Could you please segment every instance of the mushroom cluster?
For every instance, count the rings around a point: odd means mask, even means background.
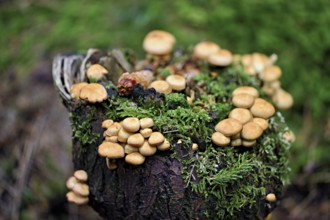
[[[259,93],[254,87],[242,87],[236,88],[233,92],[232,102],[235,107],[229,114],[228,118],[220,121],[215,127],[216,132],[213,133],[211,138],[214,144],[224,147],[230,145],[234,147],[238,146],[251,147],[255,145],[257,140],[269,126],[268,119],[274,115],[275,109],[272,104],[261,98],[259,98]]]
[[[73,84],[70,90],[71,98],[74,100],[84,100],[91,103],[101,102],[107,99],[108,95],[106,90],[103,85],[96,83],[92,83],[80,82],[82,83]]]
[[[245,55],[241,57],[241,61],[243,65],[246,72],[250,75],[259,78],[263,83],[262,89],[265,94],[271,97],[276,107],[281,110],[285,110],[290,108],[293,104],[293,97],[287,92],[281,88],[280,78],[282,75],[282,71],[279,67],[274,64],[278,56],[274,55],[267,57],[266,55],[258,53],[251,54]]]
[[[66,195],[68,201],[80,205],[87,204],[89,201],[89,197],[88,199],[89,193],[89,187],[86,183],[88,179],[88,176],[85,170],[76,170],[73,175],[67,180],[66,185],[69,190],[70,190]]]
[[[154,155],[157,150],[164,151],[168,150],[170,147],[169,141],[161,133],[152,130],[154,123],[153,119],[149,118],[144,118],[140,119],[133,117],[128,117],[119,123],[109,119],[103,121],[102,128],[106,129],[104,132],[105,141],[98,147],[98,154],[102,157],[106,157],[106,163],[108,168],[112,170],[117,168],[115,159],[125,158],[125,162],[134,165],[140,165],[144,163],[145,157]]]

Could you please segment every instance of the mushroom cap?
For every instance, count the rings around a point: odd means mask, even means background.
[[[145,129],[141,129],[140,132],[143,137],[146,138],[150,137],[152,133],[153,132],[151,128],[143,128]]]
[[[72,176],[67,180],[66,185],[68,189],[72,189],[77,182],[78,184],[78,180],[73,176]]]
[[[84,170],[76,170],[73,175],[78,181],[82,182],[86,182],[88,178],[88,175],[86,171]]]
[[[151,156],[155,154],[157,150],[157,147],[154,147],[149,144],[148,141],[143,142],[145,143],[139,148],[140,155],[141,153],[144,156]]]
[[[212,138],[212,142],[218,146],[225,147],[223,146],[228,146],[230,143],[230,138],[226,137],[226,136],[219,132],[214,132],[212,135],[211,140]]]
[[[107,136],[106,135],[105,140],[109,142],[118,143],[118,136],[109,136],[111,137]]]
[[[108,97],[107,91],[106,90],[101,84],[95,83],[90,83],[83,87],[82,88],[80,94],[80,98],[89,102],[93,103],[97,102],[101,102],[107,99]]]
[[[94,79],[98,80],[102,78],[105,74],[108,74],[108,70],[104,68],[104,67],[99,64],[95,64],[91,65],[87,70],[87,74],[86,72],[88,79]]]
[[[128,137],[127,142],[127,143],[133,147],[140,147],[142,146],[144,142],[144,137],[139,133],[135,133],[137,134],[133,134]]]
[[[262,118],[267,119],[271,117],[275,114],[275,109],[273,105],[265,100],[261,98],[256,98],[254,103],[252,107],[250,109],[251,112],[254,117],[258,117]]]
[[[157,80],[153,82],[152,82],[149,87],[152,88],[154,88],[157,92],[165,94],[170,94],[172,92],[172,88],[169,83],[163,80]]]
[[[220,50],[220,47],[216,43],[208,41],[203,41],[195,45],[193,52],[193,56],[199,59],[205,60],[212,54]]]
[[[255,97],[247,93],[239,93],[241,94],[234,95],[232,99],[232,102],[235,107],[242,108],[249,108],[253,105]]]
[[[145,157],[141,154],[138,152],[133,152],[125,156],[125,162],[130,164],[133,165],[140,165],[144,163],[145,159]]]
[[[257,72],[259,73],[263,71],[267,66],[267,64],[268,66],[270,61],[269,59],[266,55],[259,53],[253,53],[252,56],[252,65],[256,71]]]
[[[184,77],[180,75],[171,75],[166,78],[167,83],[170,85],[173,90],[180,91],[185,89],[186,85],[186,81]]]
[[[140,122],[138,118],[134,117],[129,117],[125,118],[122,122],[122,127],[128,132],[134,133],[135,132],[139,131],[140,127]]]
[[[82,83],[77,83],[72,85],[70,89],[71,98],[75,100],[79,100],[80,96],[81,89],[87,85],[89,84],[85,82],[80,82]]]
[[[172,52],[174,46],[176,42],[175,38],[171,33],[164,31],[159,30],[155,30],[150,32],[145,36],[143,43],[143,47],[146,52],[150,54],[157,55],[165,55]]]
[[[120,123],[116,122],[114,122],[105,132],[106,135],[109,136],[117,136],[121,127]]]
[[[149,128],[153,126],[154,124],[154,122],[152,118],[142,118],[141,120],[140,118],[140,123],[141,129]]]
[[[165,139],[162,133],[158,132],[153,132],[149,138],[148,141],[151,146],[157,146],[163,143]]]
[[[118,134],[118,141],[124,143],[126,143],[128,138],[130,138],[128,137],[134,133],[131,133],[127,131],[122,127],[119,131]]]
[[[68,201],[71,202],[72,202],[78,205],[83,205],[88,203],[89,202],[89,198],[88,197],[84,197],[80,196],[75,193],[71,191],[67,193],[66,196]]]
[[[215,126],[215,130],[223,134],[223,135],[228,137],[231,136],[235,135],[241,131],[243,126],[241,122],[237,120],[232,118],[228,118],[221,121]]]
[[[268,129],[269,125],[269,124],[267,120],[263,118],[253,118],[253,119],[252,121],[260,126],[263,130],[264,131]]]
[[[275,194],[273,193],[269,193],[267,194],[265,199],[267,200],[265,201],[271,202],[275,202],[277,199]]]
[[[263,130],[257,123],[253,122],[249,122],[244,125],[241,133],[243,139],[248,140],[250,141],[255,140],[261,136],[263,132]]]
[[[236,108],[234,109],[230,112],[228,117],[231,118],[235,119],[242,123],[243,124],[244,124],[252,120],[253,118],[252,114],[251,113],[248,109],[240,108]]]
[[[125,153],[128,154],[132,153],[133,152],[138,152],[139,150],[139,148],[134,147],[130,146],[132,145],[126,144],[124,148]]]
[[[78,183],[74,185],[72,189],[72,191],[78,195],[83,196],[88,196],[89,194],[89,186],[86,184],[82,183]]]
[[[193,143],[191,147],[192,150],[194,151],[198,150],[198,144],[197,143]]]
[[[165,151],[170,149],[170,143],[166,138],[163,143],[157,146],[157,149],[161,151]]]
[[[244,70],[248,75],[253,76],[257,76],[257,73],[253,67],[254,66],[248,65],[250,66],[246,66],[245,65]]]
[[[241,56],[241,61],[244,67],[245,66],[251,66],[252,64],[252,55],[248,54]]]
[[[255,98],[259,97],[259,93],[258,90],[253,87],[245,86],[241,86],[243,87],[239,87],[234,90],[232,94],[233,96],[237,96],[236,95],[244,93],[249,94],[255,97]]]
[[[256,144],[256,140],[249,141],[247,140],[242,140],[242,145],[245,147],[251,147],[255,145]]]
[[[215,66],[222,66],[220,67],[229,66],[233,61],[233,57],[232,53],[228,50],[221,49],[216,52],[211,54],[207,59],[208,63]]]
[[[262,86],[262,90],[266,95],[270,96],[274,95],[275,91],[274,87],[273,89],[268,83],[266,84],[265,84]]]
[[[273,65],[266,68],[262,71],[261,75],[260,75],[262,80],[266,82],[271,82],[279,80],[280,76],[281,78],[282,73],[281,69],[277,66]]]
[[[116,159],[123,158],[125,155],[123,147],[119,144],[117,143],[107,142],[103,142],[98,148],[98,154],[102,157],[107,157],[111,159]]]
[[[294,102],[293,97],[289,93],[282,89],[278,89],[272,98],[277,108],[281,110],[286,110],[292,107],[292,106]]]
[[[110,119],[106,119],[108,120],[104,120],[102,123],[102,126],[100,127],[107,129],[108,128],[114,123],[113,120]]]
[[[242,146],[242,139],[238,138],[238,139],[231,140],[231,143],[230,143],[232,147],[235,147]]]

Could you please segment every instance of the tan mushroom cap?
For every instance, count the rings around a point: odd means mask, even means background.
[[[273,65],[271,66],[270,66],[264,69],[262,73],[261,74],[261,79],[266,82],[271,82],[276,81],[281,77],[282,73],[281,69],[277,66]]]
[[[262,91],[267,95],[270,96],[275,95],[273,94],[277,91],[268,84],[264,84],[262,87]]]
[[[249,141],[247,140],[242,140],[242,145],[245,147],[251,147],[255,145],[256,144],[256,140]]]
[[[165,139],[162,133],[158,132],[153,132],[149,138],[148,141],[151,146],[157,146],[161,144],[165,141]]]
[[[100,84],[96,83],[90,83],[83,87],[82,88],[80,94],[80,98],[89,102],[93,103],[97,102],[101,102],[107,99],[108,97],[106,89]]]
[[[173,90],[180,91],[185,89],[186,85],[186,81],[184,77],[180,75],[171,75],[167,77],[166,80],[169,84]]]
[[[220,50],[220,48],[216,43],[208,41],[205,41],[198,43],[194,48],[193,52],[193,56],[199,59],[206,60],[212,54]]]
[[[157,92],[162,93],[166,95],[166,94],[170,94],[172,92],[172,88],[169,83],[164,80],[157,80],[153,82],[152,82],[149,87],[152,88],[154,88]]]
[[[116,122],[114,122],[105,132],[106,135],[109,136],[117,136],[121,127],[120,123]]]
[[[266,55],[259,53],[253,53],[252,56],[252,65],[257,72],[259,73],[263,71],[269,64],[270,60],[269,59]]]
[[[259,125],[263,130],[264,131],[268,129],[269,125],[268,121],[266,119],[262,118],[253,118],[253,122]]]
[[[104,120],[102,123],[102,126],[101,127],[106,129],[110,127],[114,122],[114,121],[110,119],[106,119],[108,120]]]
[[[275,194],[273,193],[268,193],[270,194],[267,194],[265,199],[267,200],[265,201],[271,202],[275,202],[277,199]]]
[[[102,66],[99,64],[94,64],[90,66],[87,70],[87,75],[88,79],[94,79],[98,80],[102,78],[105,74],[109,74],[108,73],[107,69],[106,69]]]
[[[257,123],[253,122],[249,122],[244,125],[241,133],[242,138],[249,141],[255,140],[261,136],[263,132],[263,130]]]
[[[88,196],[89,194],[89,186],[86,184],[82,183],[78,183],[74,185],[72,189],[72,191],[78,195],[83,196]]]
[[[192,150],[194,151],[198,150],[198,144],[197,143],[193,143],[191,147]]]
[[[252,120],[253,118],[252,114],[251,113],[248,109],[242,108],[234,108],[229,114],[228,118],[236,119],[238,121],[242,123],[240,124],[244,124]]]
[[[138,118],[134,117],[127,117],[129,118],[125,118],[122,122],[122,127],[128,132],[134,133],[135,132],[139,131],[140,127],[140,122]]]
[[[124,148],[125,153],[128,154],[135,152],[138,152],[139,150],[139,148],[135,147],[130,146],[132,145],[126,144]]]
[[[157,149],[161,151],[165,151],[170,149],[170,143],[166,138],[163,143],[157,146]]]
[[[154,125],[154,122],[152,118],[142,118],[141,120],[140,118],[140,123],[141,129],[150,128]]]
[[[257,72],[255,70],[253,66],[246,66],[245,65],[244,70],[248,75],[253,76],[257,76]]]
[[[68,201],[74,203],[78,205],[83,205],[88,203],[89,202],[89,198],[87,197],[83,197],[78,195],[71,191],[67,193],[66,196]]]
[[[87,85],[89,84],[85,82],[81,82],[81,83],[74,84],[72,85],[70,90],[71,98],[75,100],[79,100],[80,96],[81,89]]]
[[[279,80],[275,80],[277,81],[274,81],[266,83],[267,85],[275,90],[277,90],[281,88],[281,82]]]
[[[107,142],[103,142],[98,148],[98,154],[102,157],[107,157],[111,159],[116,159],[123,158],[125,155],[123,147],[119,144],[117,143]]]
[[[73,176],[72,176],[67,180],[66,185],[68,189],[72,189],[77,182],[78,184],[78,180]]]
[[[223,146],[228,146],[230,143],[230,138],[226,137],[226,136],[219,132],[214,132],[212,135],[211,140],[212,138],[212,142],[218,146],[225,147]]]
[[[127,140],[127,143],[133,147],[141,147],[143,145],[144,141],[144,137],[139,133],[135,133],[135,134],[130,135]]]
[[[88,178],[88,175],[86,171],[84,170],[76,170],[73,175],[77,180],[82,182],[86,182]]]
[[[145,157],[141,154],[138,152],[133,152],[125,156],[125,162],[130,164],[133,165],[140,165],[144,163],[145,159]]]
[[[150,137],[152,133],[153,132],[151,128],[143,128],[145,129],[141,129],[140,132],[143,137],[146,138]]]
[[[244,67],[245,66],[251,66],[252,64],[252,55],[248,54],[241,56],[241,61]]]
[[[281,110],[286,110],[292,107],[292,106],[294,102],[293,97],[287,92],[282,89],[278,89],[272,98],[277,108]]]
[[[220,67],[229,66],[233,61],[233,57],[232,53],[228,50],[221,49],[216,52],[211,54],[208,58],[207,60],[209,64],[216,66],[222,66]]]
[[[151,156],[155,154],[157,150],[157,148],[152,146],[147,142],[149,141],[145,141],[143,145],[139,149],[140,154],[142,154],[144,156]]]
[[[244,93],[249,94],[256,98],[259,97],[259,93],[258,90],[253,87],[245,86],[241,86],[243,87],[239,87],[234,90],[232,94],[233,96],[237,96],[236,95]]]
[[[253,105],[255,97],[247,93],[239,93],[241,94],[234,95],[232,99],[232,102],[235,107],[242,108],[249,108]]]
[[[109,142],[118,143],[118,136],[113,136],[109,137],[107,136],[106,135],[105,140]]]
[[[108,169],[113,170],[117,169],[117,165],[115,160],[112,160],[108,158],[106,158],[106,164],[108,168]]]
[[[230,142],[232,143],[230,143],[232,147],[235,147],[242,146],[242,139],[238,138],[239,139],[235,139]]]
[[[119,142],[126,143],[128,138],[130,138],[128,137],[134,133],[127,132],[124,128],[121,128],[118,133],[118,140]]]
[[[143,43],[143,47],[146,52],[150,54],[157,55],[165,55],[171,53],[176,42],[175,38],[171,33],[164,31],[159,30],[155,30],[150,32],[145,36]]]
[[[228,137],[235,135],[241,131],[243,126],[242,127],[242,123],[235,119],[229,118],[221,121],[215,126],[215,130],[219,132]]]
[[[251,112],[254,117],[258,117],[262,118],[267,119],[271,117],[275,114],[275,109],[273,105],[265,100],[260,98],[256,98],[254,103],[250,110]]]

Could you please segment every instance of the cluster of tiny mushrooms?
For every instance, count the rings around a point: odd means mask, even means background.
[[[71,202],[75,203],[79,205],[87,204],[89,201],[89,187],[86,182],[87,182],[88,178],[86,171],[82,170],[76,170],[73,175],[67,180],[66,185],[69,190],[70,190],[66,195],[68,201]]]
[[[134,165],[143,164],[146,156],[152,156],[158,150],[162,151],[170,149],[170,144],[161,133],[152,130],[153,118],[140,118],[128,117],[120,122],[115,122],[110,119],[103,121],[102,126],[105,130],[103,143],[98,148],[98,155],[106,158],[106,165],[111,170],[116,169],[115,159],[125,158],[125,162]],[[232,103],[235,107],[230,113],[228,117],[217,124],[211,138],[214,144],[218,146],[239,146],[252,147],[263,133],[269,127],[268,119],[274,115],[275,109],[271,103],[259,97],[259,93],[255,88],[244,86],[233,90]],[[184,74],[168,65],[168,69],[171,74],[166,77],[159,76],[149,70],[142,69],[146,62],[155,66],[165,63],[171,59],[176,40],[172,34],[158,29],[147,34],[143,42],[143,47],[147,54],[146,59],[137,63],[134,72],[127,72],[122,74],[117,83],[118,95],[127,97],[131,94],[133,85],[140,84],[144,89],[153,88],[159,93],[168,94],[185,90],[188,81],[199,73]],[[252,77],[256,77],[263,82],[262,92],[270,96],[275,106],[282,110],[290,108],[293,103],[292,96],[281,88],[279,80],[282,74],[281,69],[273,64],[277,59],[276,55],[268,56],[258,53],[243,55],[235,55],[213,42],[203,41],[194,46],[191,55],[191,59],[207,62],[210,66],[226,67],[236,62],[242,65],[246,73]],[[103,85],[93,82],[105,78],[109,71],[99,63],[87,66],[86,76],[91,83],[83,82],[72,85],[70,92],[72,100],[82,100],[92,103],[102,102],[108,98],[107,92]],[[68,200],[81,204],[88,201],[87,195],[76,192],[76,187],[67,187],[73,191],[68,194]],[[276,196],[271,193],[266,196],[267,201],[272,202],[276,201]],[[188,96],[187,101],[191,104],[194,98]],[[192,149],[197,151],[198,147],[194,142]],[[80,179],[77,184],[72,185],[82,184]],[[288,139],[292,138],[289,134]]]

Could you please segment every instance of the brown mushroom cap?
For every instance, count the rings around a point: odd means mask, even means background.
[[[211,140],[212,138],[212,142],[218,146],[225,147],[223,146],[228,146],[230,143],[230,138],[226,137],[226,136],[219,132],[214,132],[212,135]]]
[[[118,136],[110,136],[112,137],[107,136],[106,135],[105,140],[109,142],[118,143]]]
[[[129,118],[125,118],[122,122],[122,127],[128,132],[134,133],[135,132],[139,131],[140,127],[140,122],[138,118],[132,117],[127,117]]]
[[[257,123],[253,122],[249,122],[244,125],[241,133],[243,139],[248,140],[250,141],[255,140],[261,136],[263,132],[263,130]]]
[[[268,193],[270,194],[267,194],[265,199],[267,200],[265,201],[271,202],[275,202],[277,199],[275,194],[273,193]]]
[[[253,105],[255,97],[247,93],[239,93],[241,94],[234,95],[232,99],[232,102],[235,107],[242,108],[249,108]]]
[[[292,107],[292,106],[294,102],[293,97],[287,92],[282,89],[278,89],[272,98],[277,108],[281,110],[286,110]]]
[[[81,82],[81,83],[74,84],[72,85],[70,90],[71,98],[75,100],[79,100],[80,96],[81,89],[87,85],[89,84],[85,82]]]
[[[67,193],[66,196],[68,201],[71,202],[76,203],[74,204],[80,205],[87,204],[89,202],[89,198],[87,197],[83,197],[78,195],[71,191]]]
[[[152,82],[149,87],[152,88],[154,88],[157,92],[165,94],[170,94],[172,92],[172,88],[169,83],[164,80],[157,80],[153,82]]]
[[[134,133],[127,132],[124,128],[121,128],[118,133],[118,140],[119,142],[126,143],[128,138],[130,138],[128,137]]]
[[[273,65],[271,66],[270,66],[264,69],[262,73],[261,74],[261,79],[266,82],[271,82],[276,81],[281,77],[282,73],[281,69],[277,66]]]
[[[232,53],[228,50],[221,49],[216,52],[211,54],[208,58],[207,60],[209,64],[216,66],[222,66],[220,67],[229,66],[233,61],[233,57]]]
[[[192,150],[194,151],[198,150],[198,144],[194,143],[193,143],[191,147]]]
[[[231,140],[231,143],[230,143],[232,147],[235,147],[242,146],[242,139],[238,138],[238,139]]]
[[[108,120],[104,120],[102,123],[102,128],[108,129],[106,128],[108,128],[114,123],[113,120],[107,119]]]
[[[250,110],[251,112],[254,117],[258,117],[262,118],[267,119],[271,117],[275,114],[275,109],[273,105],[265,100],[260,98],[256,98],[254,103]]]
[[[94,64],[90,66],[87,70],[87,75],[88,79],[94,79],[98,80],[102,78],[105,74],[109,74],[108,73],[107,69],[106,69],[102,66],[99,64]]]
[[[82,182],[86,182],[88,178],[88,175],[86,171],[82,170],[76,170],[73,175],[77,180]]]
[[[252,64],[252,55],[248,54],[241,56],[241,61],[244,66],[251,66]]]
[[[86,184],[82,183],[78,183],[74,185],[72,189],[72,191],[78,195],[83,196],[88,196],[89,194],[89,186]]]
[[[255,145],[256,144],[256,140],[249,141],[247,140],[242,140],[242,145],[245,147],[251,147]]]
[[[162,134],[159,132],[153,132],[149,138],[148,141],[151,146],[157,146],[163,143],[165,139],[163,135],[164,134]]]
[[[155,154],[157,150],[157,148],[152,146],[147,142],[149,141],[145,141],[143,145],[139,148],[139,152],[144,156],[151,156]]]
[[[144,141],[144,137],[139,133],[135,133],[135,134],[130,135],[127,140],[127,143],[133,147],[141,147],[143,145]]]
[[[150,54],[157,55],[165,55],[171,53],[176,42],[175,38],[171,33],[159,30],[155,30],[150,32],[145,36],[143,43],[143,47],[146,52]]]
[[[157,149],[161,151],[165,151],[170,149],[170,143],[166,138],[163,143],[157,146]]]
[[[140,165],[144,163],[145,159],[145,157],[138,152],[134,152],[129,154],[125,156],[125,162],[130,164],[133,165]]]
[[[215,43],[207,41],[205,41],[198,43],[194,48],[193,52],[193,56],[199,59],[205,60],[212,54],[220,50],[220,47]]]
[[[72,189],[77,182],[78,184],[78,180],[73,176],[72,176],[67,180],[66,185],[68,189]]]
[[[129,144],[126,144],[124,148],[125,153],[128,154],[132,153],[133,152],[138,152],[139,150],[139,148],[130,146]]]
[[[150,137],[152,133],[153,132],[151,128],[143,128],[145,129],[141,129],[140,132],[143,137],[146,138]]]
[[[171,75],[167,77],[166,80],[169,84],[173,90],[180,91],[185,89],[186,85],[186,81],[184,77],[180,75]]]
[[[117,136],[121,127],[120,123],[116,122],[114,122],[105,132],[106,135],[109,136]]]
[[[258,53],[253,53],[252,56],[252,65],[256,71],[256,72],[260,73],[261,72],[268,66],[270,61],[268,57],[266,55]]]
[[[119,144],[117,143],[107,142],[103,142],[98,148],[98,154],[102,157],[107,157],[111,159],[116,159],[123,158],[125,155],[123,147]]]
[[[242,124],[244,124],[252,120],[253,118],[253,117],[250,111],[246,109],[242,108],[235,108],[230,112],[228,117],[234,119],[238,120]]]
[[[153,126],[154,124],[154,122],[152,118],[144,118],[140,119],[141,130],[142,129],[149,128]]]
[[[229,118],[221,121],[215,126],[215,130],[219,132],[228,137],[235,135],[241,131],[242,129],[242,123],[235,119]]]
[[[275,95],[273,94],[277,91],[268,84],[264,84],[262,87],[262,91],[267,95],[270,96]]]
[[[107,91],[106,90],[101,84],[95,83],[90,83],[83,87],[82,88],[80,94],[80,98],[89,102],[93,103],[97,102],[101,102],[107,99],[108,97]]]
[[[266,119],[262,118],[253,118],[253,122],[259,125],[264,131],[268,129],[269,125],[268,121]]]
[[[259,95],[258,90],[253,87],[245,86],[241,86],[243,87],[239,87],[234,90],[232,94],[233,96],[237,96],[236,95],[244,93],[249,94],[256,98],[260,96]]]

